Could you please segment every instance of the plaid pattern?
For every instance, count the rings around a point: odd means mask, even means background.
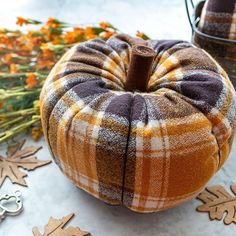
[[[42,122],[45,136],[55,160],[62,170],[77,186],[103,201],[115,205],[122,204],[135,211],[142,212],[153,212],[172,207],[196,196],[219,168],[223,165],[229,154],[234,134],[236,114],[236,96],[235,91],[226,74],[211,56],[187,42],[170,40],[148,41],[148,45],[154,49],[157,53],[153,66],[147,93],[133,92],[126,92],[124,88],[131,51],[131,47],[135,40],[127,35],[120,34],[112,37],[106,42],[96,39],[75,46],[64,55],[51,72],[44,85],[40,99]]]
[[[202,32],[215,36],[236,40],[236,0],[207,0],[203,8],[200,21],[199,28]]]

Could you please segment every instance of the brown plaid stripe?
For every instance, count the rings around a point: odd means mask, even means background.
[[[226,74],[213,58],[204,51],[196,48],[187,42],[169,40],[148,41],[149,46],[155,49],[157,54],[146,93],[137,92],[132,93],[124,90],[132,43],[134,39],[126,35],[121,34],[111,38],[106,42],[97,39],[77,45],[68,51],[64,57],[59,61],[50,74],[43,88],[40,99],[43,129],[49,146],[56,161],[62,170],[77,186],[104,201],[115,205],[122,204],[135,211],[142,212],[149,212],[158,211],[172,207],[196,196],[219,168],[223,165],[229,154],[235,129],[236,107],[236,96],[235,91]]]

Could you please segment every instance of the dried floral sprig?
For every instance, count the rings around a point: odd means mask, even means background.
[[[5,141],[19,133],[30,129],[33,139],[38,140],[42,134],[42,130],[40,122],[40,118],[38,101],[40,92],[44,82],[50,71],[53,66],[68,49],[75,44],[84,41],[95,38],[107,39],[119,31],[112,24],[105,22],[101,22],[96,26],[74,26],[68,23],[53,18],[49,18],[46,23],[31,19],[27,19],[22,17],[18,17],[16,23],[18,26],[31,25],[38,25],[39,29],[35,30],[20,30],[0,29],[0,143]],[[138,31],[137,36],[146,39],[149,37]]]

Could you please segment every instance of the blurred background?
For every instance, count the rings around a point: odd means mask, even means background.
[[[15,28],[15,20],[17,16],[36,19],[42,21],[46,21],[48,17],[52,17],[75,24],[90,24],[97,23],[101,21],[107,21],[113,24],[123,32],[134,35],[138,29],[139,30],[145,33],[150,37],[154,39],[163,38],[174,38],[190,40],[191,33],[186,14],[183,0],[122,0],[0,0],[1,5],[0,12],[0,17],[1,27]]]

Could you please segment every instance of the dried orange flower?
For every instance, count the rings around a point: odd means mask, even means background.
[[[28,20],[22,17],[17,17],[17,19],[16,24],[20,26],[24,26],[22,25],[27,24],[30,22]]]
[[[51,69],[55,64],[55,62],[50,59],[45,59],[40,57],[40,58],[37,59],[36,69],[37,68],[39,70],[47,68],[47,69]]]
[[[37,86],[37,79],[35,74],[33,73],[28,73],[26,80],[27,88],[31,89]]]
[[[54,35],[52,39],[52,43],[56,45],[56,44],[60,44],[60,40],[61,40],[59,36],[58,35]]]
[[[143,34],[144,35],[142,32],[138,31],[137,31],[136,36],[142,38],[143,38]]]
[[[86,27],[85,30],[85,34],[88,39],[91,39],[96,37],[94,30],[93,31],[92,27]]]
[[[74,27],[74,32],[78,35],[83,35],[84,33],[84,29],[80,27]]]
[[[0,34],[5,34],[6,32],[7,31],[3,28],[0,28]]]
[[[0,43],[7,45],[11,45],[12,42],[11,41],[7,36],[1,36],[0,39]]]
[[[14,74],[18,72],[18,70],[16,64],[13,63],[9,65],[9,67],[10,73]]]
[[[42,128],[40,127],[34,127],[33,129],[32,127],[31,135],[34,141],[37,141],[42,137],[43,133]]]
[[[99,25],[101,28],[105,29],[109,27],[111,25],[109,23],[105,22],[100,22]]]
[[[66,32],[65,36],[64,34],[64,39],[66,42],[66,43],[70,44],[75,42],[76,38],[75,32]]]
[[[49,44],[47,43],[42,43],[40,47],[42,51],[45,51],[50,50]]]
[[[42,59],[48,59],[52,60],[53,56],[53,54],[51,50],[47,49],[45,49],[42,54]]]
[[[43,40],[43,39],[39,37],[35,37],[31,39],[31,43],[35,46],[37,46],[41,44]]]
[[[55,19],[51,17],[49,17],[46,23],[48,25],[54,24],[55,23]]]
[[[30,43],[35,46],[37,46],[41,44],[43,40],[42,35],[40,35],[40,33],[32,31],[29,31],[26,35],[27,41],[31,41],[28,43]],[[28,45],[27,43],[26,47]]]
[[[44,43],[40,45],[42,46],[40,47],[42,51],[42,55],[41,53],[40,57],[38,57],[38,64],[40,60],[40,59],[45,60],[45,59],[48,60],[52,60],[53,56],[53,53],[51,49],[50,48],[49,44],[48,43]]]
[[[111,31],[107,31],[109,32],[103,32],[102,37],[105,37],[103,38],[107,39],[113,35],[115,33]]]
[[[45,39],[48,41],[51,39],[51,31],[46,27],[48,26],[43,26],[40,30],[43,34]]]
[[[9,53],[5,54],[2,58],[3,62],[7,64],[10,64],[12,61],[13,57],[11,53]]]
[[[49,17],[46,23],[46,27],[51,28],[49,27],[53,28],[57,28],[59,26],[59,22],[55,19],[51,17]]]
[[[28,53],[32,52],[33,48],[34,45],[29,43],[28,44],[22,45],[21,48],[22,51],[18,54],[22,55],[26,55],[27,57]]]
[[[143,32],[137,31],[136,36],[144,39],[147,40],[150,38],[145,34]]]

